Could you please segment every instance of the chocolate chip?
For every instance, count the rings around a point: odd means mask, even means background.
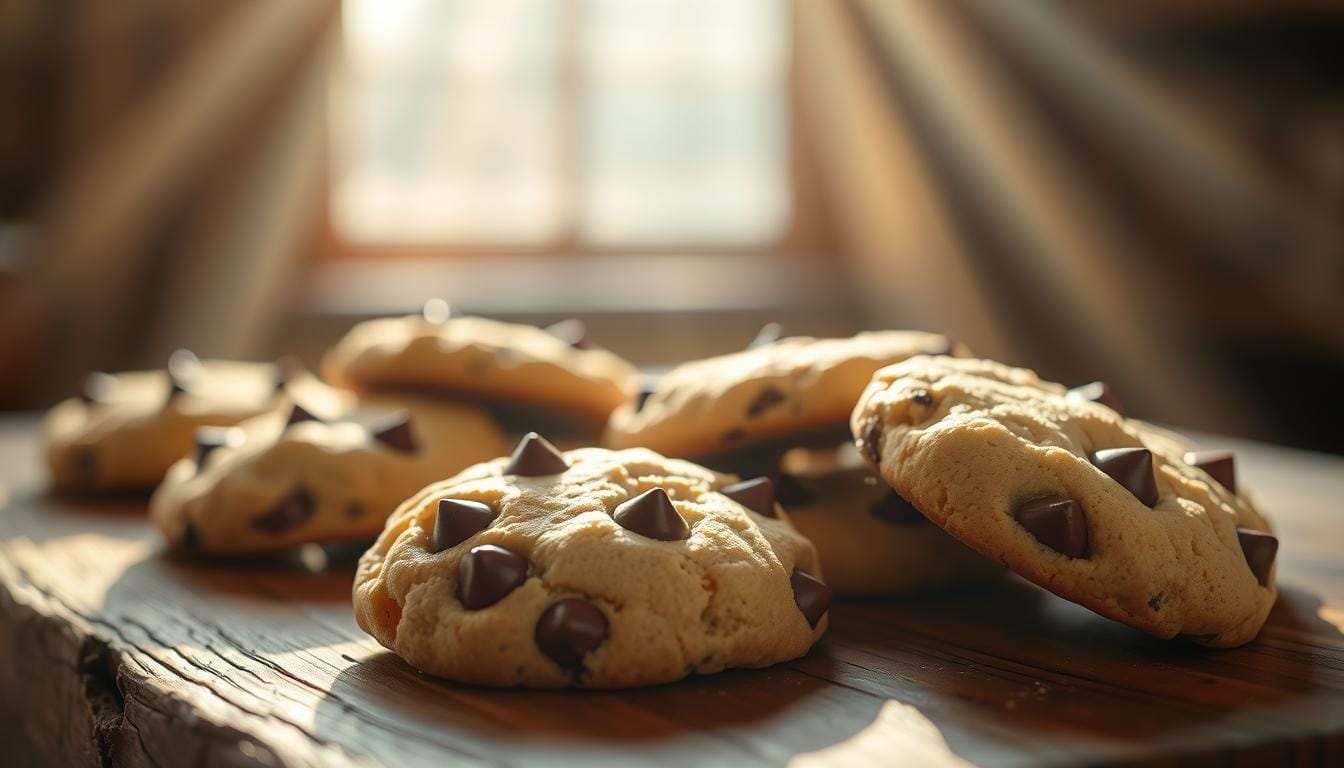
[[[553,324],[545,328],[546,332],[565,342],[574,348],[584,350],[592,348],[588,339],[586,325],[578,319],[568,319]]]
[[[190,391],[190,387],[187,381],[173,374],[170,369],[168,373],[169,387],[169,391],[167,397],[167,401],[171,401],[181,395],[186,394]]]
[[[857,446],[866,460],[874,467],[880,463],[881,455],[882,423],[879,419],[873,418],[864,429],[862,437],[858,442]]]
[[[893,490],[869,508],[872,514],[885,522],[904,527],[923,525],[929,522],[914,505]]]
[[[1150,609],[1155,612],[1160,610],[1163,600],[1163,595],[1158,594],[1149,598],[1147,604]]]
[[[777,322],[769,322],[762,326],[754,338],[748,344],[746,348],[750,350],[770,345],[775,343],[783,337],[783,328],[781,324]]]
[[[924,351],[924,354],[940,356],[949,356],[954,353],[956,346],[955,340],[951,336],[943,335],[939,343],[934,344]]]
[[[506,474],[530,477],[552,475],[563,473],[569,466],[560,451],[553,445],[535,432],[530,432],[522,440],[515,449],[507,466],[502,472]]]
[[[572,672],[582,671],[585,656],[599,647],[608,636],[609,628],[608,621],[600,609],[585,600],[577,598],[567,598],[554,603],[543,612],[536,625],[534,639],[540,651],[561,667]]]
[[[459,315],[453,306],[443,299],[435,297],[426,301],[422,310],[422,317],[428,324],[443,324],[451,318]]]
[[[932,406],[934,401],[931,393],[925,390],[919,390],[912,395],[912,399],[918,404],[925,407]]]
[[[195,460],[198,474],[202,469],[208,457],[217,448],[239,444],[241,436],[235,428],[225,427],[200,427],[195,431],[196,455]]]
[[[1014,518],[1041,543],[1071,558],[1085,558],[1089,556],[1089,535],[1087,521],[1081,506],[1077,501],[1058,495],[1052,495],[1031,500],[1019,506],[1014,513]]]
[[[191,520],[187,520],[183,525],[178,540],[178,546],[184,550],[196,550],[200,545],[200,540],[198,528]]]
[[[660,488],[653,488],[618,505],[612,513],[613,519],[623,527],[635,533],[654,539],[665,541],[685,540],[689,535],[689,526],[678,512],[664,489]]]
[[[1100,404],[1110,408],[1119,414],[1124,415],[1124,410],[1118,398],[1108,384],[1102,381],[1095,381],[1069,390],[1067,394],[1071,397]]]
[[[77,395],[82,402],[89,405],[105,402],[110,392],[116,385],[115,378],[108,374],[96,370],[85,374],[81,381]]]
[[[801,570],[795,569],[792,573],[790,579],[794,594],[795,603],[811,627],[815,628],[818,623],[828,609],[833,597],[832,589],[827,585],[814,577]]]
[[[720,436],[720,440],[725,443],[729,443],[738,442],[742,440],[746,437],[746,433],[744,429],[737,427],[726,431]]]
[[[314,415],[297,403],[294,403],[286,422],[286,428],[298,423],[310,421],[321,421],[318,417]]]
[[[509,594],[527,579],[529,562],[525,557],[507,549],[496,545],[483,545],[472,548],[459,564],[458,599],[467,610],[479,610],[494,604]]]
[[[1152,508],[1159,498],[1151,451],[1143,448],[1118,448],[1100,450],[1088,455],[1091,463],[1133,494],[1138,500]]]
[[[172,400],[179,395],[189,392],[193,383],[202,373],[203,367],[198,357],[188,349],[178,349],[169,356],[167,367],[167,374],[169,385],[168,401]]]
[[[777,502],[786,508],[805,505],[815,501],[815,495],[807,489],[801,479],[792,475],[782,473],[775,479],[775,493]]]
[[[304,488],[298,488],[289,495],[281,499],[268,510],[250,521],[250,525],[253,529],[273,534],[282,533],[297,527],[314,515],[314,504],[311,496]]]
[[[1236,532],[1246,561],[1251,571],[1261,586],[1268,586],[1279,543],[1276,537],[1268,533],[1238,527]]]
[[[1203,470],[1230,492],[1236,493],[1235,461],[1233,452],[1222,450],[1189,452],[1184,455],[1184,461],[1190,465]]]
[[[95,449],[91,447],[84,447],[76,450],[73,455],[73,465],[76,482],[83,486],[91,486],[95,484],[98,472],[98,462]]]
[[[752,511],[765,517],[776,518],[774,484],[768,477],[758,477],[733,484],[723,488],[719,492]]]
[[[646,386],[642,386],[637,393],[634,403],[634,410],[637,413],[643,410],[649,399],[656,391],[654,387]]]
[[[370,434],[373,439],[385,445],[395,451],[406,453],[415,453],[419,448],[413,432],[408,412],[400,412],[393,415],[371,428]]]
[[[433,535],[434,552],[442,551],[461,543],[489,526],[496,517],[495,511],[488,505],[477,501],[453,499],[441,499],[438,503]]]
[[[285,355],[275,362],[273,372],[273,392],[278,393],[283,392],[289,383],[297,379],[302,373],[304,369],[303,364],[296,355]]]
[[[767,410],[785,401],[786,397],[784,393],[775,387],[766,387],[748,405],[746,413],[749,418],[758,418]]]

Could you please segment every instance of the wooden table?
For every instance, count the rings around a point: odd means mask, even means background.
[[[1344,459],[1236,442],[1244,485],[1254,488],[1281,531],[1280,599],[1258,641],[1228,652],[1154,640],[1019,581],[977,592],[835,605],[829,635],[805,658],[766,670],[738,671],[630,692],[533,692],[465,687],[421,676],[358,631],[349,608],[350,565],[314,570],[299,563],[198,566],[165,558],[138,502],[79,505],[46,495],[30,417],[7,417],[0,426],[0,764],[96,765],[383,764],[394,766],[465,764],[664,765],[1055,764],[1131,763],[1344,765],[1344,514]]]

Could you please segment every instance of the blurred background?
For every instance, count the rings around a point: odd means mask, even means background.
[[[208,356],[266,359],[294,350],[310,363],[355,320],[416,310],[436,296],[467,312],[539,324],[579,316],[596,341],[648,367],[742,348],[764,322],[779,321],[788,334],[841,335],[867,328],[917,328],[952,333],[982,355],[1032,367],[1065,384],[1108,379],[1133,413],[1159,421],[1344,453],[1344,8],[1327,0],[1023,0],[285,0],[0,0],[0,408],[40,408],[70,393],[83,370],[158,367],[181,345]]]

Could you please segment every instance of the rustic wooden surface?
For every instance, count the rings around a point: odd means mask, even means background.
[[[0,419],[0,737],[6,765],[117,765],[384,764],[392,766],[463,764],[665,765],[1056,764],[1136,763],[1341,765],[1344,757],[1344,460],[1237,442],[1240,473],[1279,526],[1281,598],[1259,640],[1238,650],[1214,651],[1149,638],[1020,582],[989,590],[903,600],[844,603],[833,608],[831,632],[806,658],[765,670],[732,672],[651,689],[606,693],[497,691],[453,685],[419,675],[359,633],[349,611],[350,566],[314,570],[298,562],[197,566],[164,558],[135,501],[83,505],[45,495],[29,416]]]

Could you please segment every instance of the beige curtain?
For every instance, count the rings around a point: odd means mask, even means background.
[[[336,36],[336,0],[250,0],[235,2],[138,0],[134,2],[50,4],[51,24],[39,25],[63,53],[49,77],[58,129],[46,191],[34,217],[34,238],[18,270],[4,283],[3,327],[25,329],[0,343],[0,360],[8,369],[34,372],[22,384],[30,392],[67,392],[82,369],[159,365],[172,348],[189,342],[202,354],[243,357],[265,355],[298,259],[308,245],[319,205],[327,64]]]

